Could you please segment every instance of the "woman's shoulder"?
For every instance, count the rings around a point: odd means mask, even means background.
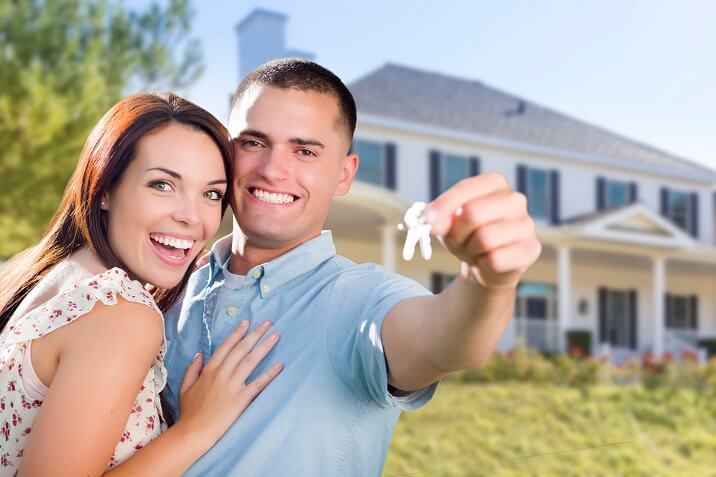
[[[89,276],[85,273],[78,273],[71,264],[59,264],[38,284],[39,292],[27,297],[35,302],[29,306],[22,305],[26,312],[15,316],[11,320],[7,329],[10,341],[19,342],[40,337],[72,322],[85,315],[99,315],[124,322],[123,325],[132,328],[145,326],[151,329],[163,327],[162,315],[153,298],[140,282],[130,278],[128,273],[119,267],[111,268]],[[148,323],[142,323],[145,317],[154,318]]]

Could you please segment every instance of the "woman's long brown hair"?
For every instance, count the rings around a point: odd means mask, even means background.
[[[109,247],[106,218],[100,207],[101,198],[117,184],[135,155],[137,145],[141,137],[175,122],[204,132],[213,140],[221,153],[228,180],[232,175],[232,150],[226,128],[207,111],[172,93],[160,94],[144,93],[130,96],[115,104],[100,120],[88,137],[72,177],[67,186],[61,203],[38,244],[19,253],[3,267],[0,273],[0,331],[3,329],[21,302],[54,265],[82,247],[87,247],[95,253],[107,268],[120,267],[131,273]],[[156,289],[153,293],[158,306],[163,311],[169,308],[181,295],[194,266],[192,262],[181,282],[171,289]],[[231,192],[230,187],[222,202],[222,215],[229,203]]]

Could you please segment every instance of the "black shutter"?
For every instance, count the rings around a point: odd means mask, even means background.
[[[469,159],[469,175],[472,176],[476,176],[480,174],[480,161],[479,157],[475,156],[471,156]]]
[[[442,290],[442,274],[440,273],[435,273],[435,272],[431,274],[431,288],[433,293],[437,294],[441,292]]]
[[[551,223],[556,225],[560,223],[560,189],[559,170],[552,170],[550,183],[551,187],[551,209],[550,213]]]
[[[690,225],[690,232],[693,237],[698,238],[699,234],[699,222],[698,193],[690,193],[690,212],[691,216]]]
[[[691,328],[698,331],[698,296],[692,295],[690,298],[691,324]]]
[[[663,315],[666,328],[673,328],[673,322],[672,307],[673,309],[672,300],[672,295],[668,293],[665,294],[664,310]]]
[[[602,177],[597,177],[596,192],[596,202],[598,211],[604,210],[606,207],[606,180]]]
[[[638,201],[638,184],[635,182],[630,182],[629,187],[629,189],[630,203],[634,203]]]
[[[526,166],[522,165],[517,165],[517,191],[526,195],[527,195],[527,170]]]
[[[384,147],[385,149],[385,185],[388,189],[392,190],[396,190],[396,145],[393,143],[386,143]]]
[[[439,196],[441,187],[440,160],[440,152],[432,149],[429,153],[430,181],[430,199],[433,200]]]
[[[599,315],[599,330],[598,328],[599,343],[604,343],[608,341],[607,332],[607,292],[606,288],[601,287],[598,289]]]
[[[665,188],[661,188],[660,193],[660,207],[661,215],[665,217],[669,217],[669,189]]]
[[[629,317],[630,339],[630,348],[636,351],[638,342],[637,335],[637,315],[638,311],[637,302],[637,290],[629,290],[628,294],[629,298]]]

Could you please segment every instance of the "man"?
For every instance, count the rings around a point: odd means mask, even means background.
[[[242,319],[250,320],[252,328],[269,319],[282,340],[255,372],[256,377],[278,360],[286,367],[213,448],[189,470],[188,475],[245,476],[363,476],[380,475],[399,412],[420,407],[431,398],[438,380],[452,371],[479,366],[491,354],[511,315],[516,285],[525,269],[539,256],[540,248],[523,196],[512,191],[503,177],[490,173],[462,181],[426,207],[425,216],[450,251],[462,261],[460,276],[436,297],[412,280],[392,274],[373,264],[357,265],[335,254],[330,232],[321,232],[334,196],[348,193],[360,159],[349,152],[356,121],[355,103],[349,91],[334,74],[312,62],[292,59],[269,62],[248,75],[237,88],[229,123],[236,151],[232,206],[241,231],[218,241],[213,248],[209,265],[193,273],[183,302],[166,315],[168,386],[165,395],[169,410],[176,418],[182,375],[198,350],[207,358]]]

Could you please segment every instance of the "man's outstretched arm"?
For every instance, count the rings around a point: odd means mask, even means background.
[[[513,191],[503,176],[496,174],[487,174],[463,180],[437,198],[425,209],[425,218],[432,226],[432,234],[441,236],[447,249],[461,261],[461,269],[457,278],[439,295],[405,300],[392,308],[383,322],[382,339],[389,370],[389,383],[396,388],[408,391],[425,387],[453,371],[480,366],[492,353],[512,314],[516,287],[523,273],[541,254],[541,246],[536,236],[534,221],[529,217],[525,196]]]

